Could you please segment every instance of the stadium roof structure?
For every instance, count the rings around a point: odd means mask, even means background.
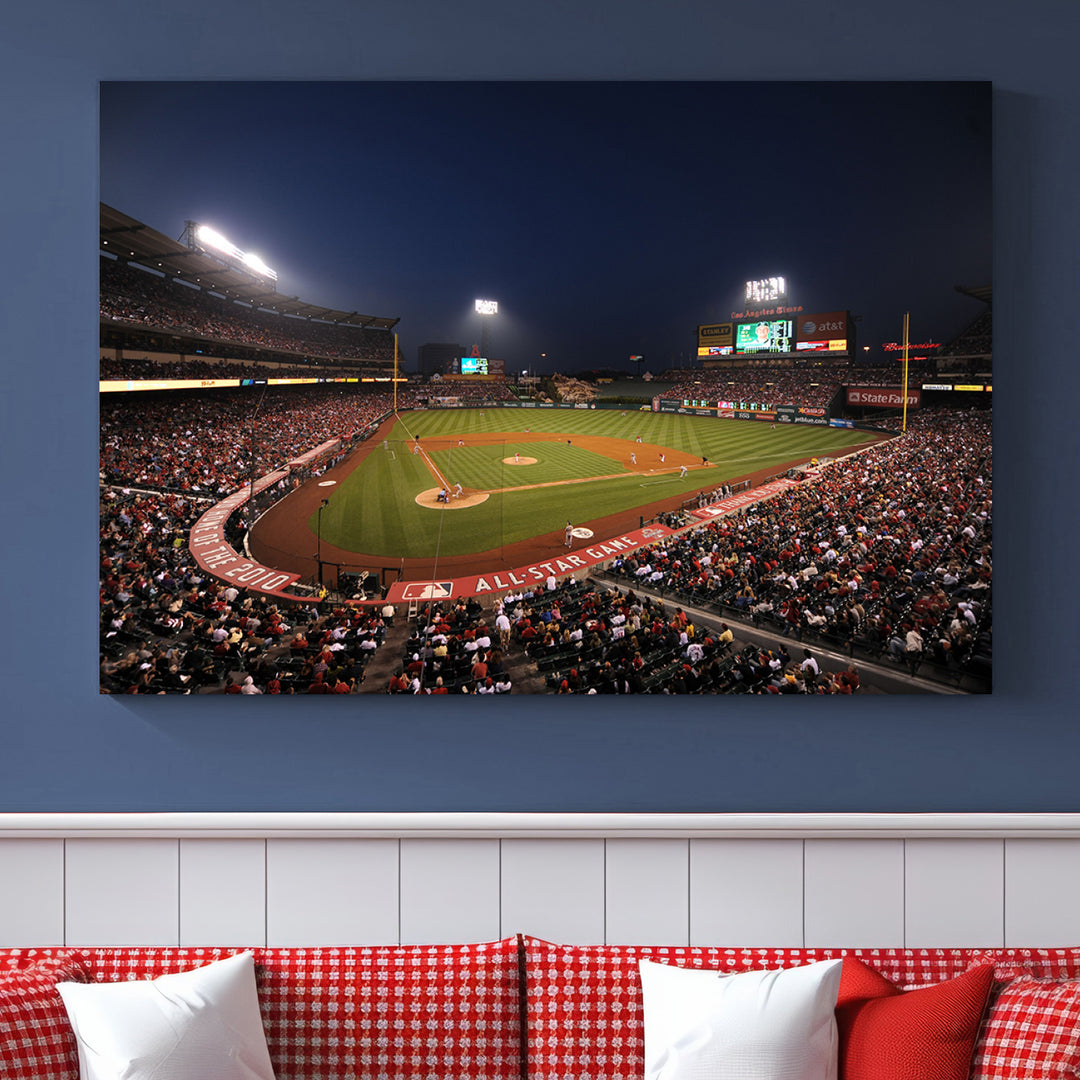
[[[342,311],[301,301],[298,297],[287,297],[267,287],[265,280],[234,266],[227,266],[219,259],[203,254],[169,237],[101,202],[100,207],[100,249],[126,262],[133,262],[212,290],[229,298],[282,314],[365,328],[390,329],[400,322],[398,318],[381,317]]]
[[[971,287],[956,286],[956,291],[962,294],[969,296],[986,304],[992,307],[992,285],[984,285],[986,286]]]

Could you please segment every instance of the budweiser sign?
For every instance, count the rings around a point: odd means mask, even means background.
[[[848,386],[846,400],[848,406],[867,406],[893,408],[902,408],[905,404],[902,388]],[[917,389],[912,389],[908,391],[906,404],[908,408],[917,408],[920,403],[921,392]]]

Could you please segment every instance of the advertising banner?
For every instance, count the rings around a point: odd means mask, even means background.
[[[628,554],[644,546],[674,535],[675,531],[663,525],[653,524],[601,542],[584,543],[580,549],[566,552],[548,560],[508,570],[498,570],[482,575],[427,582],[397,582],[390,586],[386,600],[398,604],[404,600],[445,599],[458,596],[475,595],[541,585],[552,575],[559,577],[579,572],[616,556]]]
[[[797,414],[808,417],[823,418],[827,416],[826,409],[817,407],[804,407],[800,406]]]
[[[240,385],[240,379],[204,379],[202,380],[112,380],[99,382],[99,392],[155,391],[160,390],[196,389],[224,387],[236,387]],[[279,380],[271,380],[272,383]]]
[[[299,579],[299,574],[280,571],[254,562],[239,554],[225,539],[225,524],[230,515],[247,500],[252,490],[251,485],[245,485],[203,514],[192,528],[189,537],[189,550],[201,569],[221,579],[265,593],[276,593]],[[255,495],[276,483],[286,475],[282,470],[259,478],[254,485]]]
[[[870,387],[848,386],[846,390],[846,403],[850,406],[864,406],[894,408],[903,408],[905,403],[902,388],[896,387]],[[920,389],[908,389],[907,408],[919,408],[921,396]]]
[[[756,411],[744,410],[734,410],[734,416],[736,419],[747,420],[762,420],[775,421],[777,415],[775,411],[771,410],[760,410]]]
[[[800,316],[796,323],[796,332],[797,348],[802,349],[804,345],[818,343],[829,343],[841,339],[845,341],[848,337],[848,313],[843,311],[832,312]]]
[[[817,417],[802,415],[798,415],[793,418],[793,422],[797,424],[808,424],[820,426],[825,426],[828,422],[825,416]]]
[[[838,428],[849,429],[853,429],[854,425],[853,421],[845,419],[830,419],[828,422],[828,426]]]
[[[797,410],[795,406],[787,405],[776,406],[775,412],[780,416],[793,416],[796,414]]]
[[[726,323],[698,326],[698,346],[704,346],[729,347],[733,345],[733,325],[730,321]]]

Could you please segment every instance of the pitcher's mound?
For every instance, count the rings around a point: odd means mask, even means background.
[[[537,459],[533,457],[520,456],[516,458],[512,456],[502,459],[504,464],[513,465],[525,465],[537,463]]]
[[[480,504],[489,499],[489,493],[472,491],[466,489],[460,497],[454,497],[454,489],[451,489],[448,502],[444,503],[438,500],[440,488],[432,488],[419,493],[415,498],[416,503],[427,508],[452,510],[466,508]]]

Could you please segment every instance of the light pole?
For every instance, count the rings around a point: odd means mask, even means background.
[[[498,302],[493,300],[475,299],[475,311],[481,318],[481,340],[480,351],[483,358],[488,360],[488,334],[489,318],[498,314]]]
[[[323,582],[323,563],[321,557],[321,517],[323,510],[329,505],[329,499],[323,498],[320,503],[317,514],[317,550],[318,582],[321,588]]]

